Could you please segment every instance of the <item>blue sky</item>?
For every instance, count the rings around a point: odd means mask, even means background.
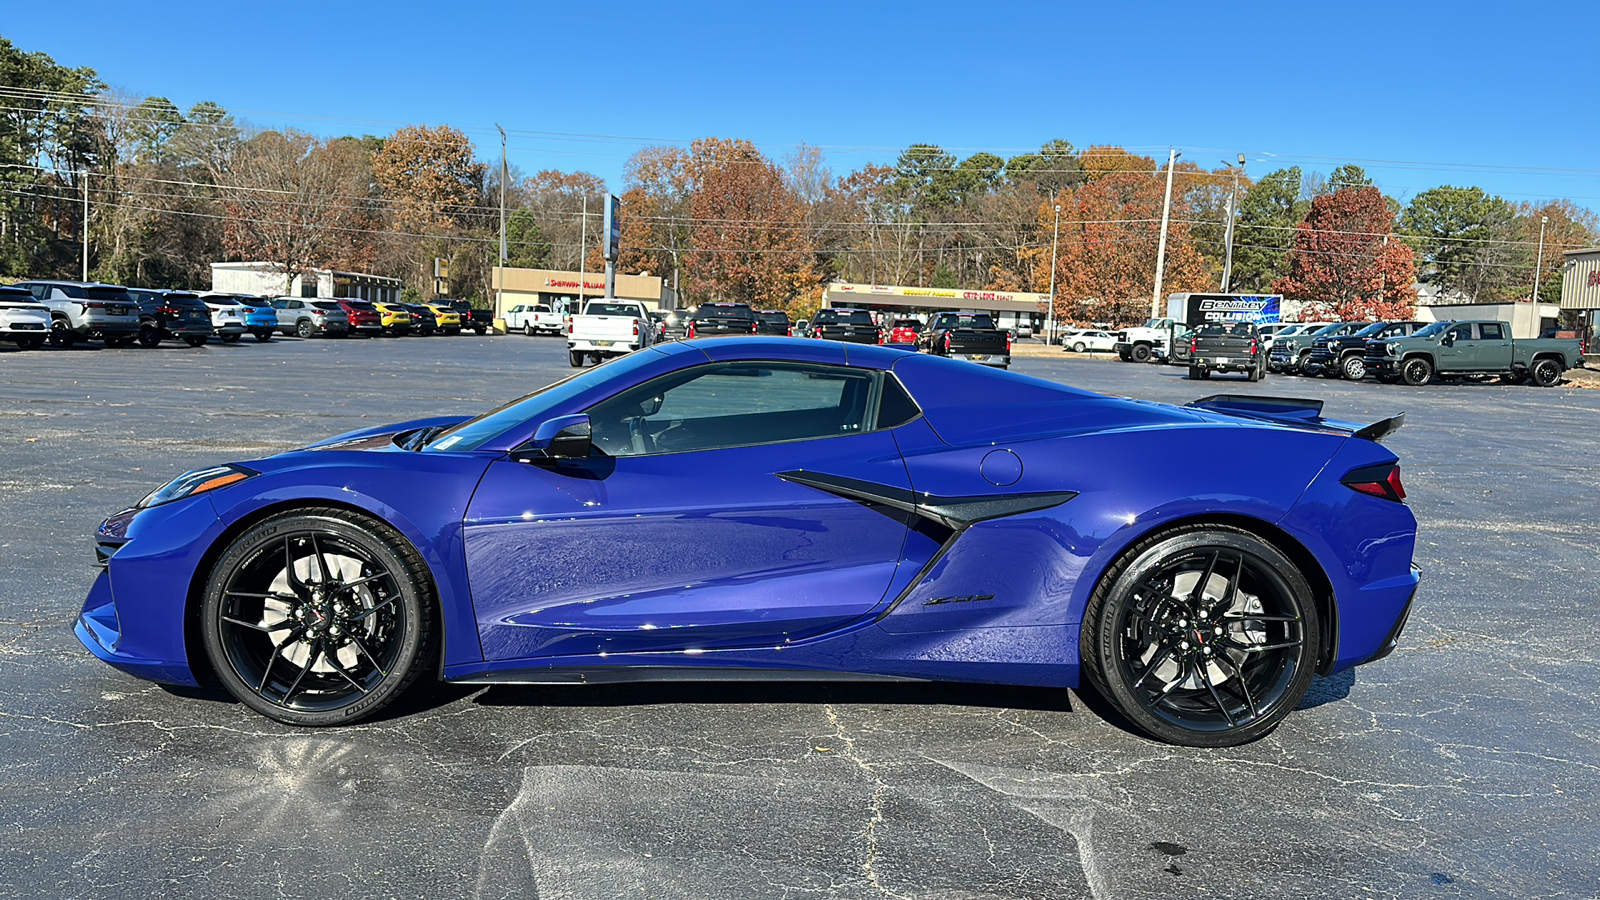
[[[1514,202],[1561,197],[1600,210],[1600,122],[1585,102],[1600,4],[1539,2],[1111,3],[632,2],[590,3],[289,3],[12,4],[0,21],[0,36],[69,65],[90,65],[112,86],[140,95],[166,95],[181,107],[212,99],[258,127],[294,126],[322,134],[385,134],[404,123],[450,124],[465,130],[486,160],[498,155],[497,121],[511,133],[509,159],[526,173],[545,168],[591,170],[620,191],[625,159],[641,146],[712,136],[747,138],[778,160],[802,141],[822,148],[835,173],[894,158],[910,142],[934,142],[962,156],[984,149],[1006,157],[1060,136],[1080,147],[1110,143],[1156,157],[1175,144],[1186,158],[1210,169],[1242,152],[1254,177],[1289,164],[1326,173],[1347,160],[1363,165],[1385,191],[1403,200],[1438,184],[1479,185]]]

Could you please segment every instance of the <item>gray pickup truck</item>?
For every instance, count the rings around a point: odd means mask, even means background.
[[[1530,381],[1539,386],[1557,385],[1566,370],[1585,365],[1579,339],[1512,339],[1508,323],[1490,320],[1438,321],[1405,337],[1370,341],[1366,346],[1365,361],[1369,372],[1388,384],[1399,380],[1409,385],[1424,385],[1437,376],[1444,379],[1475,376],[1498,376],[1503,383],[1518,384]]]
[[[1188,357],[1188,379],[1195,380],[1208,378],[1212,372],[1237,372],[1245,375],[1248,382],[1260,381],[1266,375],[1266,357],[1256,325],[1248,322],[1228,323],[1208,323],[1198,326],[1190,335],[1187,343]]]

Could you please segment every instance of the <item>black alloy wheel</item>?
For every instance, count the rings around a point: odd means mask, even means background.
[[[1423,357],[1414,357],[1404,361],[1401,365],[1401,378],[1408,386],[1420,386],[1425,385],[1432,379],[1434,372],[1433,366],[1430,361]]]
[[[1273,545],[1248,532],[1221,525],[1196,525],[1143,540],[1123,556],[1099,583],[1086,608],[1082,641],[1082,665],[1091,685],[1135,726],[1158,740],[1193,747],[1233,746],[1257,739],[1272,731],[1303,697],[1313,676],[1320,644],[1320,626],[1309,585],[1293,562]]]
[[[297,322],[296,327],[296,333],[301,338],[310,338],[313,333],[313,327],[311,321],[307,319],[302,319]]]
[[[1359,355],[1350,355],[1345,357],[1341,365],[1342,376],[1346,379],[1352,381],[1361,381],[1365,379],[1367,368],[1364,358]]]
[[[334,509],[305,509],[275,515],[250,528],[231,544],[210,573],[201,610],[204,645],[220,681],[236,698],[259,713],[286,724],[312,727],[355,722],[376,712],[400,696],[423,671],[432,655],[434,592],[424,562],[404,538],[387,525]]]
[[[157,326],[151,326],[141,330],[138,336],[138,343],[145,348],[156,348],[162,341],[164,336],[161,329]]]
[[[1132,360],[1136,362],[1143,363],[1148,362],[1152,355],[1151,349],[1148,345],[1142,344],[1137,344],[1132,348],[1131,355]]]
[[[47,339],[52,345],[65,348],[73,346],[79,340],[79,336],[64,319],[57,319],[52,321],[52,328]]]
[[[1560,382],[1562,374],[1562,367],[1558,362],[1552,359],[1547,358],[1536,360],[1530,370],[1531,381],[1537,386],[1544,387],[1554,386]]]

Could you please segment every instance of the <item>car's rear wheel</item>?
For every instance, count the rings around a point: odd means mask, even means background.
[[[584,365],[585,354],[575,351],[569,351],[569,364],[571,367],[578,368]]]
[[[304,338],[310,338],[313,333],[313,327],[311,321],[303,318],[296,323],[296,332],[299,337]]]
[[[306,509],[272,516],[247,530],[231,544],[210,573],[201,611],[204,646],[219,680],[237,699],[261,714],[287,724],[312,727],[355,722],[373,714],[394,700],[422,673],[432,652],[434,594],[424,563],[402,536],[387,525],[335,509]]]
[[[1200,525],[1146,538],[1122,557],[1100,581],[1086,608],[1081,651],[1084,670],[1092,686],[1137,728],[1162,741],[1196,747],[1230,746],[1250,742],[1272,731],[1303,697],[1313,676],[1320,642],[1320,627],[1309,584],[1293,562],[1275,546],[1250,533],[1222,525]]]
[[[19,338],[16,343],[20,350],[25,351],[37,350],[44,345],[46,339],[42,336],[30,336]]]
[[[1561,380],[1562,368],[1560,364],[1554,360],[1546,358],[1535,361],[1530,371],[1530,376],[1533,383],[1538,386],[1545,387],[1556,385]]]
[[[1418,386],[1425,385],[1433,377],[1434,371],[1431,361],[1421,357],[1414,357],[1403,362],[1401,368],[1401,378],[1407,385]]]
[[[1187,376],[1188,380],[1199,380],[1201,377],[1201,368],[1194,366],[1188,366]]]
[[[530,323],[525,323],[525,324],[523,329],[525,336],[532,337],[537,334],[535,327]]]

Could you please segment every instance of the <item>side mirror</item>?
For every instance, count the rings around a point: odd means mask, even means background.
[[[1455,337],[1453,333],[1447,333],[1442,337],[1441,342],[1443,346],[1452,346],[1455,342]]]
[[[546,420],[538,426],[532,439],[513,452],[512,458],[521,462],[530,462],[536,459],[564,459],[585,458],[589,456],[592,442],[592,429],[589,417],[585,414],[574,414]]]

